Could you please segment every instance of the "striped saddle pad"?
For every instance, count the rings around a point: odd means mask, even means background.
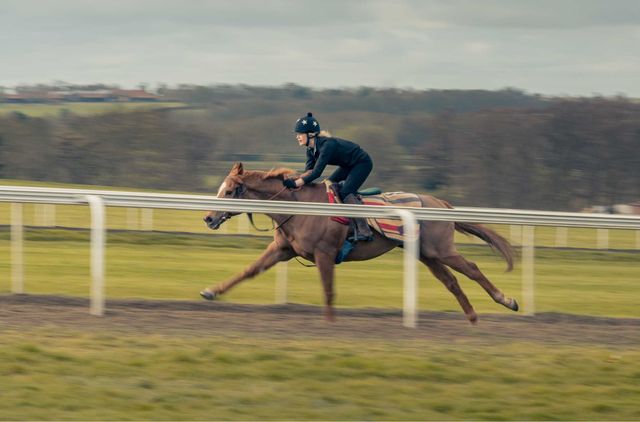
[[[422,207],[422,203],[419,197],[415,194],[403,192],[390,192],[377,195],[362,197],[363,204],[368,205],[391,206],[414,207]],[[368,218],[367,221],[370,226],[385,237],[403,241],[403,226],[402,221],[398,219],[378,218]]]
[[[361,201],[366,205],[389,206],[418,207],[422,207],[422,203],[419,197],[415,194],[402,192],[387,192],[379,195],[363,196]],[[402,241],[403,239],[403,228],[401,220],[388,218],[368,218],[367,221],[372,228],[385,237]],[[345,217],[331,217],[331,219],[345,225],[349,223],[349,219]],[[338,202],[336,196],[328,190],[329,202],[334,203]]]

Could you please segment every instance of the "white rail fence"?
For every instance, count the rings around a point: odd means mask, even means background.
[[[394,216],[401,219],[405,227],[403,324],[408,327],[415,327],[417,323],[417,267],[418,247],[417,220],[470,222],[515,225],[522,225],[523,253],[522,269],[524,312],[529,315],[534,315],[534,226],[581,227],[604,229],[629,229],[640,230],[640,217],[623,215],[570,213],[481,208],[465,208],[447,209],[325,204],[315,203],[234,199],[221,199],[211,196],[166,194],[70,189],[0,186],[0,202],[12,202],[11,231],[12,279],[12,292],[21,294],[24,290],[23,271],[23,252],[22,203],[51,204],[89,204],[91,212],[91,315],[104,315],[105,303],[104,292],[105,206],[150,209],[208,210],[278,214],[295,214],[329,216],[366,217],[385,217]],[[286,269],[278,269],[276,300],[280,302],[286,299]]]

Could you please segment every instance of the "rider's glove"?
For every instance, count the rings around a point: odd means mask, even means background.
[[[294,179],[287,179],[283,180],[283,185],[288,188],[291,189],[293,189],[297,187]]]

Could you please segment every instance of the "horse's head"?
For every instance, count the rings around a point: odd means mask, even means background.
[[[225,178],[218,191],[217,198],[233,198],[235,199],[242,198],[246,190],[246,189],[243,179],[244,171],[242,163],[238,162],[233,165],[233,166],[228,176]],[[204,216],[204,221],[210,229],[217,230],[224,222],[232,217],[232,216],[240,214],[239,212],[232,212],[226,211],[224,212],[210,211]]]
[[[240,198],[270,200],[277,199],[292,200],[291,192],[282,185],[282,181],[286,178],[296,174],[293,170],[284,168],[276,169],[267,172],[261,171],[244,171],[242,163],[239,162],[234,164],[230,172],[223,182],[219,189],[217,196],[219,198],[231,198],[238,199]],[[224,222],[234,216],[242,213],[236,212],[220,212],[210,211],[205,215],[204,220],[208,227],[214,230],[218,229]]]

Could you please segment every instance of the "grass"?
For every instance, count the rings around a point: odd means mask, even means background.
[[[0,327],[0,419],[11,420],[640,420],[640,346],[621,346],[561,344],[500,339],[497,344],[425,340],[319,338],[303,333],[278,338],[229,332],[223,335],[191,337],[181,333],[144,334],[122,331],[61,328],[43,322],[40,326]],[[233,219],[225,233],[207,231],[201,222],[202,212],[154,211],[154,228],[185,232],[115,231],[131,224],[131,211],[113,208],[108,209],[107,298],[198,299],[199,289],[230,277],[255,259],[270,239],[266,237],[231,235],[246,232],[245,217]],[[636,251],[614,252],[589,249],[536,249],[536,310],[640,318],[637,299],[640,295],[640,254]],[[89,296],[89,231],[35,228],[25,229],[25,288],[28,293]],[[398,250],[366,263],[345,263],[337,267],[337,305],[341,307],[402,307],[402,252]],[[520,272],[504,273],[504,263],[487,248],[469,243],[459,245],[463,254],[474,261],[507,294],[520,298]],[[321,288],[315,268],[305,268],[293,261],[288,264],[289,302],[321,304]],[[237,287],[221,300],[240,303],[274,303],[275,271],[271,270]],[[461,312],[453,296],[424,269],[420,268],[420,308],[427,310],[450,310]],[[511,312],[495,304],[477,284],[459,275],[460,283],[479,314]],[[6,225],[0,231],[0,294],[10,292],[10,235]],[[56,208],[56,225],[89,227],[88,207],[60,206]],[[570,241],[585,247],[596,232],[570,229]],[[633,245],[634,233],[612,230],[611,245]],[[38,206],[23,205],[25,224],[40,226]],[[553,243],[556,235],[552,229],[536,229],[537,241]],[[9,205],[0,203],[0,225],[9,224]],[[509,227],[496,227],[507,237],[511,235]],[[257,223],[266,228],[269,222],[261,216]]]
[[[66,103],[42,104],[22,104],[0,103],[0,115],[16,112],[22,113],[32,117],[55,117],[66,111],[80,115],[88,115],[103,114],[113,112],[123,112],[133,110],[142,110],[171,107],[179,107],[185,104],[177,102],[152,102],[100,103],[64,102]]]
[[[378,341],[331,341],[308,338],[272,340],[229,336],[222,338],[97,333],[57,330],[34,329],[26,332],[3,330],[3,341],[0,345],[0,390],[2,394],[2,419],[15,420],[415,420],[639,420],[640,412],[637,403],[640,396],[640,350],[633,348],[584,347],[514,343],[473,347],[438,343],[430,340]]]
[[[257,258],[270,239],[256,236],[204,235],[134,232],[112,232],[108,235],[106,282],[108,297],[133,297],[163,299],[198,299],[198,293],[202,288],[224,281],[244,268]],[[627,317],[640,317],[637,301],[640,290],[637,276],[640,272],[640,255],[636,252],[609,252],[593,250],[548,250],[536,251],[536,310]],[[25,235],[25,286],[27,292],[87,296],[89,287],[89,231],[28,229]],[[397,250],[371,261],[340,264],[336,270],[337,305],[344,307],[383,307],[400,308],[402,304],[402,250]],[[486,247],[463,245],[460,249],[466,257],[476,262],[487,276],[508,295],[521,298],[521,276],[518,265],[513,273],[504,273],[505,264]],[[321,304],[321,287],[315,268],[306,268],[292,260],[288,265],[288,293],[290,302]],[[243,303],[274,303],[276,270],[270,270],[232,290],[222,300]],[[420,307],[429,310],[460,310],[455,299],[424,267],[420,265]],[[462,286],[479,313],[510,312],[494,303],[478,285],[462,276],[458,276]],[[10,290],[9,231],[0,231],[0,255],[8,258],[0,261],[0,294]]]

